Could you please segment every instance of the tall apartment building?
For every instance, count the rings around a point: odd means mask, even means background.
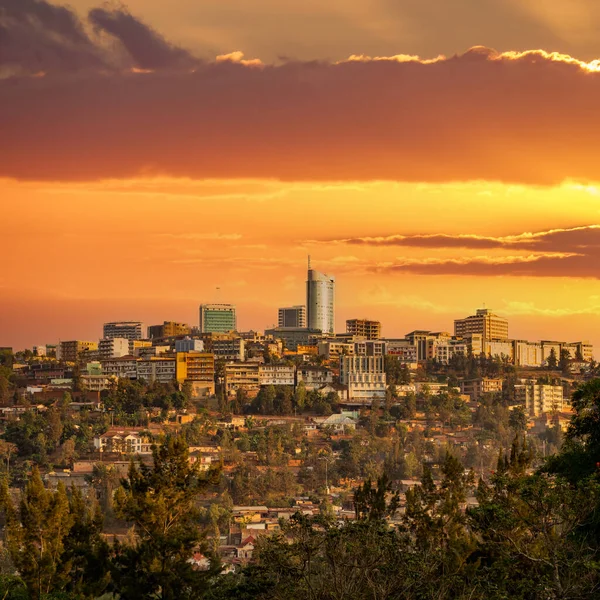
[[[527,414],[531,416],[538,416],[541,414],[551,412],[559,412],[563,410],[565,406],[562,386],[558,385],[550,385],[538,384],[536,380],[532,379],[521,380],[521,382],[515,385],[515,399],[518,403],[523,405]]]
[[[74,340],[69,341],[62,341],[58,344],[57,351],[57,359],[66,362],[77,362],[81,353],[94,351],[98,350],[98,342]]]
[[[305,328],[307,323],[306,316],[306,307],[301,305],[278,308],[278,327],[286,327]]]
[[[384,358],[381,356],[342,356],[340,359],[340,383],[348,387],[348,399],[349,403],[371,404],[374,399],[384,400],[386,396],[386,376],[384,366]]]
[[[130,340],[136,340],[143,339],[143,323],[138,321],[124,321],[122,322],[113,322],[105,323],[103,327],[103,338],[124,338]]]
[[[224,333],[237,330],[236,309],[235,305],[229,304],[201,304],[199,310],[199,328],[201,334],[210,333]]]
[[[191,333],[191,328],[188,324],[169,321],[165,321],[162,325],[153,325],[148,327],[148,339],[154,339],[168,337],[174,337],[188,335]]]
[[[98,347],[100,361],[112,358],[121,357],[125,356],[129,354],[129,340],[124,338],[107,338],[99,340]]]
[[[480,334],[486,339],[504,339],[508,338],[508,320],[498,316],[488,309],[478,309],[475,315],[470,316],[463,319],[455,320],[454,325],[454,332],[456,337],[465,337],[474,334]]]
[[[257,363],[239,362],[225,364],[225,388],[227,394],[232,394],[238,389],[242,389],[248,391],[257,391],[260,387],[260,379],[259,366]]]
[[[214,394],[215,390],[215,359],[214,354],[205,352],[178,352],[176,355],[176,378],[179,383],[191,382],[195,395],[201,396]]]
[[[169,357],[148,357],[137,361],[136,365],[137,369],[137,379],[152,383],[157,380],[160,383],[168,383],[176,380],[176,362],[175,358]]]
[[[335,292],[335,277],[313,270],[310,265],[310,259],[309,257],[307,284],[307,320],[308,328],[320,330],[324,333],[334,333],[334,314]]]
[[[368,340],[376,340],[381,338],[381,323],[377,321],[362,319],[352,319],[346,321],[346,333],[354,335],[364,337]]]

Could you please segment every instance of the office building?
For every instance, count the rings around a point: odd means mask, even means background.
[[[384,366],[384,358],[381,356],[342,356],[340,359],[340,383],[347,387],[347,395],[349,403],[364,404],[371,404],[374,399],[384,400],[386,396],[386,376]]]
[[[229,304],[201,304],[199,311],[199,328],[201,334],[212,333],[225,333],[237,330],[236,313],[235,305]]]
[[[309,257],[307,285],[307,322],[308,328],[330,334],[334,334],[334,314],[335,292],[335,278],[326,274],[317,271],[311,268]]]
[[[454,332],[456,337],[465,337],[472,334],[481,334],[484,339],[492,340],[493,339],[504,339],[508,338],[508,320],[498,316],[488,309],[478,309],[475,315],[470,316],[463,319],[455,320],[454,325]]]
[[[299,305],[297,306],[278,308],[278,326],[283,327],[306,328],[306,307]]]
[[[352,319],[346,321],[346,330],[348,334],[364,337],[368,340],[376,340],[381,338],[381,323],[378,321],[363,319]]]
[[[77,361],[82,353],[89,353],[98,350],[98,342],[74,340],[62,341],[58,344],[57,351],[57,359],[66,362],[77,362]]]
[[[143,339],[143,323],[138,321],[124,321],[122,322],[113,322],[105,323],[103,327],[103,338],[124,338],[130,340],[136,340]]]
[[[165,321],[162,325],[153,325],[148,327],[148,339],[154,339],[168,337],[173,337],[190,335],[191,331],[191,327],[187,324],[169,321]]]
[[[129,340],[124,338],[107,338],[99,340],[98,347],[100,361],[112,358],[116,358],[126,356],[130,354],[129,349]]]

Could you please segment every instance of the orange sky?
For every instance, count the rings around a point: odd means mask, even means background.
[[[595,4],[577,0],[568,11],[559,2],[481,2],[487,13],[469,12],[472,27],[460,26],[470,2],[454,2],[455,14],[447,14],[448,3],[428,1],[439,9],[429,26],[415,3],[311,3],[258,1],[252,5],[259,28],[243,27],[244,7],[234,14],[228,1],[196,3],[131,2],[134,15],[105,9],[82,15],[96,4],[82,0],[73,3],[83,20],[58,6],[24,0],[0,18],[0,24],[13,34],[0,58],[0,194],[3,236],[9,259],[0,273],[0,344],[21,347],[71,338],[96,339],[105,320],[140,319],[149,324],[174,319],[196,324],[198,303],[217,299],[237,303],[240,327],[260,329],[275,323],[277,306],[304,302],[306,256],[311,253],[314,267],[337,276],[337,328],[342,331],[346,317],[380,318],[387,336],[401,335],[416,328],[452,331],[453,319],[470,314],[484,303],[509,319],[512,338],[590,340],[599,346],[600,182],[598,188],[600,73],[589,28],[600,16]],[[240,50],[264,61],[245,63],[239,53],[214,62],[214,56]],[[403,55],[435,56],[459,52],[459,57],[429,61]],[[463,52],[476,43],[494,46],[504,54],[481,48]],[[549,52],[510,53],[540,47]],[[281,35],[296,21],[286,41]],[[390,61],[365,57],[398,56]]]

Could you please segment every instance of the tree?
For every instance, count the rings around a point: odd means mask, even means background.
[[[162,445],[153,447],[153,466],[131,464],[128,478],[116,492],[115,505],[117,516],[133,524],[138,544],[117,544],[112,574],[120,597],[125,600],[143,597],[170,600],[196,597],[214,571],[203,572],[195,571],[189,561],[194,549],[203,546],[203,537],[199,525],[198,498],[210,484],[217,482],[218,472],[211,471],[208,478],[202,477],[197,465],[189,465],[187,446],[182,438],[167,437]]]
[[[562,349],[560,353],[560,359],[558,365],[559,369],[564,373],[568,373],[570,362],[570,355],[568,350]]]
[[[547,359],[547,366],[549,370],[554,370],[557,368],[558,362],[556,352],[554,348],[551,348],[551,350]]]
[[[73,524],[73,520],[69,512],[69,504],[66,492],[61,483],[56,491],[45,489],[38,470],[34,468],[31,477],[27,483],[21,498],[19,510],[15,510],[9,497],[6,482],[2,495],[7,522],[6,533],[6,541],[12,559],[32,598],[38,600],[50,592],[64,589],[69,578],[70,565],[62,560],[62,555],[65,545],[65,541]]]

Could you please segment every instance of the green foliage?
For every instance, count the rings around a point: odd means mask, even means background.
[[[122,600],[141,598],[180,599],[198,597],[212,571],[202,572],[195,570],[189,562],[194,549],[203,545],[203,538],[199,523],[200,514],[197,507],[197,499],[207,488],[209,484],[217,482],[218,474],[212,472],[209,479],[202,477],[197,467],[189,465],[187,444],[180,438],[167,437],[162,445],[153,449],[153,466],[131,464],[128,478],[116,492],[115,505],[117,515],[133,525],[137,541],[133,544],[116,544],[111,576]]]

